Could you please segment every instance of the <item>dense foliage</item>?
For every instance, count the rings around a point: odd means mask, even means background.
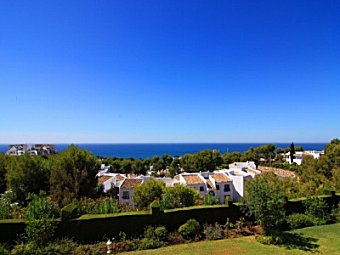
[[[253,215],[259,225],[263,228],[264,232],[268,234],[276,230],[280,225],[284,219],[285,215],[284,204],[285,206],[285,196],[283,191],[278,184],[278,177],[270,173],[265,173],[260,175],[259,175],[254,179],[246,183],[245,192],[243,201],[244,205],[244,210],[249,216]]]

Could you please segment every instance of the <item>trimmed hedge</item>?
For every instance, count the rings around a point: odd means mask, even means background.
[[[125,232],[127,236],[136,236],[143,233],[145,226],[149,225],[154,226],[165,226],[168,231],[177,230],[179,226],[183,224],[190,219],[196,219],[201,225],[218,223],[225,224],[228,218],[234,222],[244,215],[241,211],[239,206],[231,203],[230,206],[221,205],[217,206],[203,206],[177,209],[162,211],[155,209],[151,212],[136,212],[102,215],[85,215],[77,219],[72,219],[67,221],[57,221],[56,237],[62,238],[63,237],[73,238],[82,243],[90,243],[98,241],[106,240],[107,238],[118,237],[120,232]],[[25,221],[19,221],[11,220],[9,221],[0,221],[0,242],[16,241],[25,231]],[[288,201],[286,205],[287,212],[292,213],[304,213],[305,209],[301,201]],[[330,209],[340,201],[340,196],[334,196],[323,197],[328,204]],[[73,216],[73,207],[69,206],[71,210],[67,210],[66,219]],[[65,214],[62,218],[65,220]]]
[[[72,203],[68,205],[67,205],[61,209],[61,221],[65,221],[73,219],[78,217],[78,208],[76,204]]]

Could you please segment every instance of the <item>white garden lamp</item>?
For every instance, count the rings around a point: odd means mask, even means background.
[[[107,254],[111,254],[112,253],[113,245],[110,239],[109,238],[106,244],[107,246]]]

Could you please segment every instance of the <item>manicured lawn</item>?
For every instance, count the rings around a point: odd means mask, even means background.
[[[170,246],[154,250],[150,250],[124,253],[122,254],[131,255],[161,255],[165,254],[186,255],[226,255],[241,254],[256,255],[269,254],[274,255],[286,254],[290,255],[299,254],[310,254],[314,253],[319,255],[323,254],[327,255],[340,254],[340,223],[337,224],[313,227],[298,230],[294,232],[302,235],[303,244],[293,245],[280,247],[272,245],[264,245],[257,242],[253,236],[233,239],[229,239],[214,241],[205,241],[194,243]],[[309,252],[304,250],[309,249]]]

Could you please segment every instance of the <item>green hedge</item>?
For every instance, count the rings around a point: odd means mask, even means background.
[[[14,244],[25,232],[25,229],[26,225],[24,220],[1,220],[0,223],[0,242],[3,243],[10,243]]]
[[[177,230],[179,226],[183,224],[190,219],[195,219],[201,224],[207,223],[210,224],[217,222],[221,224],[225,224],[228,218],[232,221],[238,220],[243,214],[238,206],[234,204],[230,204],[230,206],[223,205],[213,206],[202,206],[161,211],[153,208],[153,212],[148,211],[101,215],[85,215],[77,219],[73,219],[66,221],[57,221],[56,237],[66,237],[73,238],[78,241],[84,243],[90,243],[107,239],[108,238],[117,237],[121,231],[126,233],[127,236],[139,235],[143,233],[145,226],[149,225],[156,226],[165,226],[170,231]],[[25,225],[25,221],[0,221],[0,242],[16,241],[20,235],[24,233]],[[301,200],[299,201],[287,201],[286,208],[289,213],[304,213],[304,208]],[[323,197],[330,207],[338,204],[340,200],[340,196],[332,196]],[[72,207],[67,210],[66,219],[74,217]]]
[[[65,221],[73,219],[78,217],[78,207],[74,203],[70,203],[72,204],[67,205],[61,209],[61,221]]]

